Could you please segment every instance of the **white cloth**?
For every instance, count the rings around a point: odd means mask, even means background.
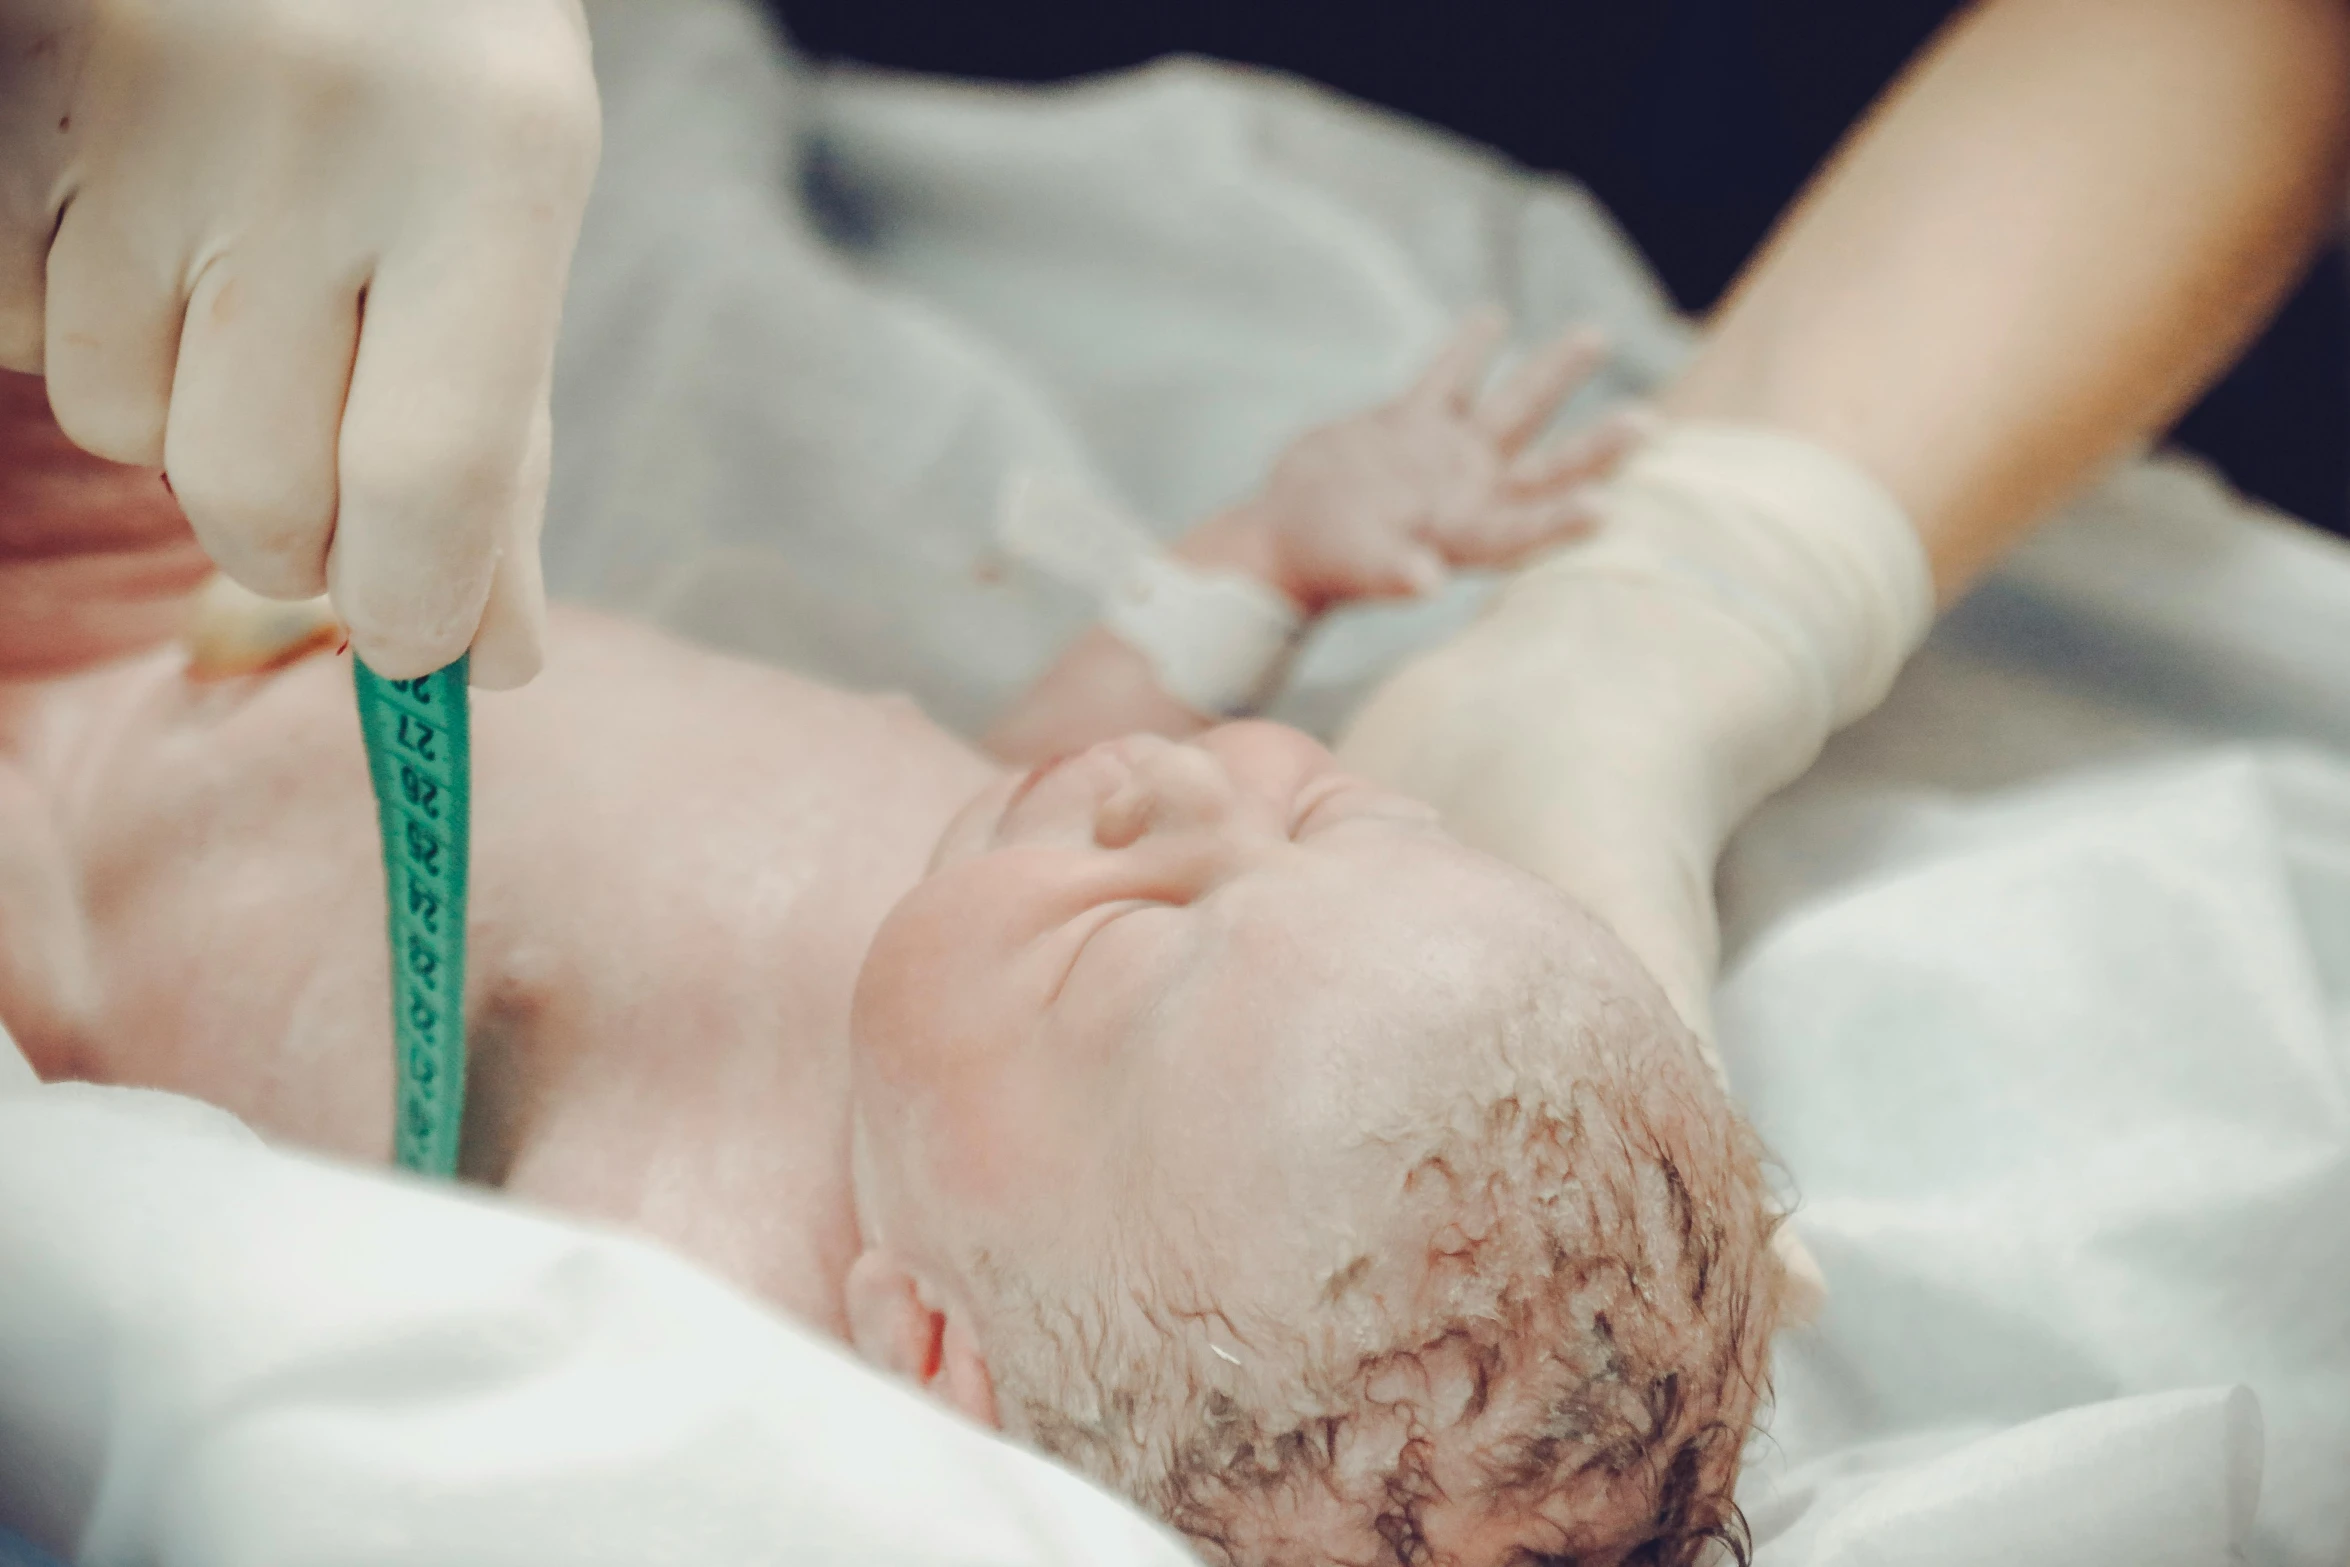
[[[1096,597],[1101,625],[1146,659],[1161,690],[1203,718],[1235,717],[1258,710],[1277,683],[1306,624],[1300,612],[1279,591],[1243,573],[1194,569],[1166,551],[1142,524],[1061,476],[1037,470],[1016,470],[1004,488],[998,507],[996,537],[1004,552]]]
[[[1125,1507],[1066,1472],[994,1439],[653,1247],[395,1177],[332,1167],[266,1148],[229,1117],[173,1095],[73,1085],[19,1087],[0,1097],[0,1520],[86,1567],[399,1567],[691,1562],[862,1567],[1181,1567],[1190,1554]],[[0,1039],[0,1074],[16,1053]]]
[[[37,1078],[17,1045],[4,1027],[0,1027],[0,1096],[37,1087]]]
[[[1878,715],[1841,736],[1811,775],[1764,811],[1735,844],[1722,881],[1728,960],[1717,1013],[1732,1079],[1805,1198],[1798,1225],[1832,1282],[1822,1324],[1782,1346],[1777,1420],[1745,1493],[1759,1520],[1793,1514],[1765,1567],[1849,1560],[2081,1560],[2063,1541],[2096,1539],[2095,1560],[2221,1562],[2231,1540],[2253,1561],[2339,1567],[2350,1545],[2350,830],[2350,549],[2252,512],[2196,469],[2168,463],[2123,473],[1949,617]],[[2265,1476],[2252,1529],[2238,1494],[2260,1468],[2252,1430],[2209,1412],[2234,1385],[2256,1393],[2267,1430]],[[2034,1442],[2065,1450],[2060,1472],[2016,1460]]]
[[[1295,84],[1181,61],[1098,83],[1034,94],[798,69],[736,0],[590,6],[607,120],[604,166],[576,262],[556,393],[557,449],[546,556],[551,591],[646,615],[710,641],[853,685],[905,688],[942,720],[974,734],[1094,618],[1091,596],[1015,571],[982,588],[990,543],[984,527],[1006,473],[1019,464],[1068,474],[1171,536],[1262,483],[1275,454],[1304,429],[1403,390],[1472,305],[1502,304],[1524,349],[1588,319],[1609,327],[1617,357],[1567,411],[1577,419],[1657,383],[1685,351],[1681,328],[1606,216],[1578,188],[1520,181],[1493,157]],[[1429,602],[1356,610],[1324,624],[1272,712],[1327,729],[1402,645],[1466,621],[1487,585],[1462,579]]]

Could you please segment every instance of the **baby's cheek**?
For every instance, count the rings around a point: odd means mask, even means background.
[[[983,862],[953,866],[918,883],[882,920],[861,966],[852,1001],[851,1030],[862,1068],[893,1094],[929,1097],[967,1088],[967,1080],[984,1074],[1009,1023],[1007,997],[1020,954],[1001,941],[1007,921],[984,896],[988,879]]]
[[[893,1088],[907,1088],[927,1079],[913,1045],[928,1033],[924,1003],[938,976],[938,964],[923,961],[936,945],[919,908],[909,908],[910,897],[887,914],[863,960],[852,996],[850,1030],[861,1068]]]

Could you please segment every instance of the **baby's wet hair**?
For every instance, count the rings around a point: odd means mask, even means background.
[[[1744,1564],[1751,1544],[1731,1486],[1765,1394],[1767,1354],[1786,1284],[1769,1240],[1777,1222],[1755,1137],[1731,1109],[1661,996],[1589,993],[1589,973],[1559,971],[1526,986],[1508,1016],[1476,1019],[1463,1045],[1461,1093],[1364,1135],[1399,1172],[1398,1220],[1382,1251],[1339,1252],[1321,1271],[1317,1310],[1303,1322],[1233,1321],[1176,1255],[1199,1250],[1139,1237],[1081,1297],[1049,1299],[998,1267],[975,1270],[995,1321],[1020,1324],[989,1356],[1007,1419],[1040,1447],[1137,1501],[1231,1567],[1692,1567],[1711,1547]],[[1425,1258],[1408,1301],[1376,1283],[1415,1235]]]

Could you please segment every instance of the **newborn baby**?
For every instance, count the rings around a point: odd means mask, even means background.
[[[952,1402],[1138,1499],[1225,1563],[1685,1562],[1737,1528],[1729,1487],[1758,1401],[1782,1284],[1754,1143],[1654,982],[1608,931],[1552,886],[1450,839],[1425,807],[1345,775],[1313,740],[1262,722],[1209,727],[1160,701],[1152,726],[1013,771],[957,741],[902,700],[849,695],[577,611],[556,617],[542,679],[476,705],[466,1178],[657,1235]],[[380,870],[347,666],[330,655],[208,684],[162,653],[11,694],[1,905],[11,950],[47,954],[0,976],[0,1007],[43,1075],[165,1087],[219,1102],[273,1136],[362,1160],[388,1156],[392,1088]],[[1441,477],[1394,526],[1453,563],[1482,559],[1475,526],[1517,506],[1518,552],[1566,530],[1576,461],[1520,453],[1570,378],[1562,354],[1480,401],[1458,355],[1406,403],[1307,439],[1303,460]],[[1201,558],[1254,562],[1307,609],[1377,587],[1316,544],[1330,518],[1275,486],[1200,532]],[[1145,671],[1093,637],[1005,725],[1012,750],[1049,733],[1079,739]]]

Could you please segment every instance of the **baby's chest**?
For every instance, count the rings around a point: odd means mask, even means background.
[[[188,1094],[227,1108],[264,1133],[356,1159],[389,1157],[393,1084],[388,969],[379,882],[364,859],[323,854],[280,854],[255,844],[243,855],[222,849],[180,857],[92,905],[92,930],[98,982],[95,1007],[70,1069],[77,1075]]]

